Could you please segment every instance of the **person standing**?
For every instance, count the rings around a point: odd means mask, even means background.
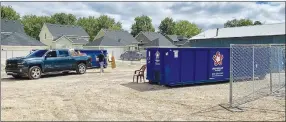
[[[103,73],[104,72],[103,67],[104,69],[104,59],[105,57],[102,50],[101,52],[98,56],[97,55],[100,66],[100,73]]]

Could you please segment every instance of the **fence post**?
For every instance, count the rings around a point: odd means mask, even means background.
[[[269,46],[270,50],[269,64],[270,80],[270,94],[272,94],[273,90],[273,89],[272,86],[273,88],[272,83],[273,83],[272,78],[272,53],[273,51],[271,47],[271,43]]]
[[[232,94],[233,90],[232,92],[233,88],[232,90],[233,80],[233,72],[232,65],[233,61],[232,63],[233,59],[232,60],[233,56],[233,48],[232,50],[233,46],[231,44],[230,46],[230,54],[231,52],[230,57],[230,88],[229,97],[229,101],[230,107],[233,107],[233,100],[232,96],[233,98],[233,92]]]
[[[253,73],[255,72],[254,67],[255,69],[255,64],[254,59],[255,61],[254,56],[254,46],[252,46],[252,52],[253,50],[252,55],[252,78],[253,86],[252,84],[253,88],[253,99],[254,97],[254,91],[255,93],[254,87],[255,89],[254,83],[255,79],[254,78],[255,74]]]
[[[4,60],[7,60],[7,50],[5,50],[6,52],[6,59]]]
[[[280,62],[281,63],[280,59],[280,55],[281,49],[280,50],[279,46],[277,46],[279,50],[277,52],[278,66],[278,81],[279,87],[281,85],[280,72],[280,64],[281,66]]]
[[[112,53],[111,58],[113,56],[114,58],[114,51],[112,49]]]

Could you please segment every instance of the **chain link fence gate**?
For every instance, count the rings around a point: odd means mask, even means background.
[[[254,101],[263,97],[271,95],[275,95],[285,99],[285,45],[281,44],[236,44],[232,44],[230,47],[230,76],[229,99],[228,108],[239,108],[238,106],[245,104],[249,102]]]

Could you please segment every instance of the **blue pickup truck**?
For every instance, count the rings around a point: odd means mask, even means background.
[[[36,79],[40,78],[43,74],[59,72],[63,73],[67,73],[70,71],[75,71],[79,74],[83,74],[85,73],[88,66],[90,66],[91,58],[88,56],[71,56],[71,52],[70,51],[65,49],[60,49],[62,50],[37,50],[33,52],[25,57],[21,57],[11,58],[6,60],[6,65],[5,70],[7,74],[8,75],[12,75],[14,78],[27,77],[30,79]]]

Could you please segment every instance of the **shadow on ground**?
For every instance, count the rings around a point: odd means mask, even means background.
[[[169,89],[169,88],[164,86],[154,85],[147,83],[148,82],[142,83],[131,82],[129,83],[121,84],[121,85],[132,89],[140,92],[153,91],[162,90]]]
[[[129,88],[142,92],[149,91],[165,90],[168,89],[176,89],[188,87],[196,87],[209,85],[213,85],[224,84],[228,83],[228,81],[225,81],[221,82],[217,82],[207,83],[193,84],[174,86],[170,87],[172,86],[162,86],[155,84],[149,84],[148,82],[142,83],[144,82],[135,83],[137,82],[132,82],[124,84],[120,84],[122,85]]]
[[[41,76],[41,78],[39,79],[46,78],[57,77],[61,77],[73,75],[79,75],[79,74],[72,72],[71,73],[65,74],[66,73],[54,74],[48,74]],[[6,78],[1,78],[1,82],[11,82],[15,81],[13,82],[18,81],[25,81],[29,80],[29,79],[25,77],[21,78],[14,78],[11,76],[10,76]]]
[[[170,88],[177,88],[192,87],[204,86],[213,85],[226,84],[230,82],[228,81],[221,81],[217,82],[211,82],[201,83],[187,84],[174,86],[170,86]]]
[[[100,74],[100,71],[88,71],[90,72],[85,72],[88,74]],[[113,72],[105,71],[101,74],[111,73]]]

